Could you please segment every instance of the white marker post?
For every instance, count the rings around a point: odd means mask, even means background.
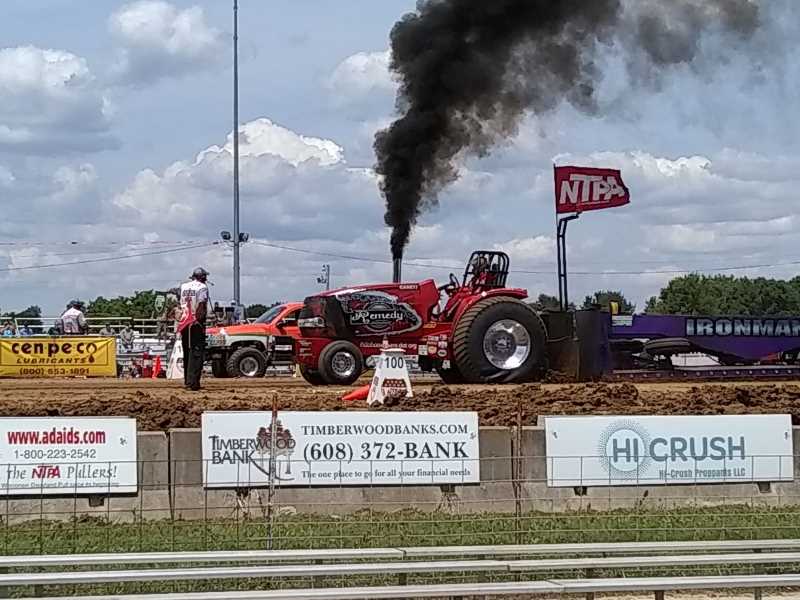
[[[382,349],[376,367],[376,371],[371,383],[367,401],[368,405],[379,404],[384,404],[386,399],[407,398],[413,397],[412,389],[404,351],[396,348]]]
[[[167,370],[166,378],[171,380],[184,378],[184,369],[182,345],[179,339],[175,343],[172,350]]]

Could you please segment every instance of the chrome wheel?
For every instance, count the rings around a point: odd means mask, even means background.
[[[259,370],[260,365],[257,359],[248,356],[242,359],[239,363],[239,370],[242,376],[249,377],[255,377]]]
[[[509,319],[503,319],[492,324],[485,333],[483,341],[483,351],[488,361],[495,367],[502,370],[513,370],[525,363],[531,352],[531,338],[526,328],[519,322]]]
[[[331,370],[340,378],[345,379],[353,375],[356,369],[357,362],[355,357],[349,352],[341,351],[335,353],[331,360]]]

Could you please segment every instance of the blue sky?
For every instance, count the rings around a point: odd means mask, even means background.
[[[212,244],[221,229],[230,229],[230,150],[224,146],[231,131],[231,3],[221,0],[147,0],[141,1],[5,0],[0,28],[0,200],[0,309],[19,309],[35,303],[54,313],[71,297],[91,298],[175,285],[199,263],[211,270],[218,300],[230,299],[230,249]],[[449,265],[461,265],[472,247],[504,248],[512,255],[512,281],[536,294],[556,291],[551,165],[554,161],[620,167],[634,198],[629,208],[583,216],[570,230],[571,289],[577,299],[598,288],[622,289],[640,305],[670,279],[670,271],[767,264],[774,267],[734,271],[738,274],[792,277],[797,268],[782,264],[799,258],[797,182],[800,163],[797,86],[800,81],[798,26],[790,0],[761,3],[763,24],[752,41],[738,46],[711,33],[703,39],[704,65],[681,66],[663,74],[658,86],[634,87],[614,50],[601,56],[600,113],[586,117],[565,104],[547,114],[525,118],[518,134],[483,160],[463,156],[461,179],[442,193],[438,208],[423,216],[407,253],[429,268],[407,268],[408,278],[446,277]],[[277,246],[382,260],[388,258],[388,235],[372,166],[371,137],[393,117],[395,87],[387,68],[388,34],[394,22],[415,5],[410,1],[241,0],[242,227],[255,240],[242,249],[244,302],[299,299],[319,288],[315,280],[323,262],[331,262],[335,286],[387,279],[388,265],[280,250]],[[162,250],[170,253],[103,262],[107,259]],[[82,260],[97,261],[49,269],[40,266]],[[177,242],[199,246],[186,250]]]

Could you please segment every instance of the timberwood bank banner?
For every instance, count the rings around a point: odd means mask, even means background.
[[[81,376],[112,377],[116,376],[116,343],[114,338],[81,336],[79,337],[42,337],[20,338],[0,338],[0,377],[36,377]]]
[[[80,495],[137,493],[137,428],[135,419],[124,417],[88,418],[13,417],[0,419],[0,496],[31,495]]]
[[[272,430],[272,414],[268,412],[205,412],[202,416],[203,481],[206,487],[229,488],[265,487],[269,485],[271,472],[277,486],[339,486],[463,484],[480,482],[478,417],[476,412],[372,412],[363,411],[321,412],[279,411],[276,416],[274,437]]]
[[[546,417],[545,422],[548,487],[693,484],[793,481],[793,447],[791,417],[787,415],[709,415],[705,416],[646,416]]]

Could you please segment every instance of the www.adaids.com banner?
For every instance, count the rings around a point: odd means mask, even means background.
[[[137,493],[137,437],[136,420],[131,418],[76,418],[0,418],[0,495],[80,495]]]
[[[273,444],[270,412],[207,412],[202,414],[202,432],[203,480],[206,487],[231,488],[263,487],[269,485],[271,471],[277,486],[342,486],[456,484],[480,483],[478,418],[475,412],[313,412],[283,411],[278,413]]]

